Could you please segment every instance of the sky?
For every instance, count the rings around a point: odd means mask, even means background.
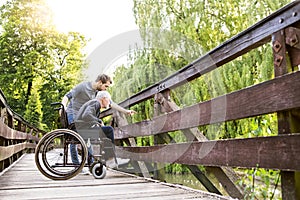
[[[87,54],[88,59],[95,59],[97,57],[96,61],[92,61],[96,66],[95,62],[99,66],[99,56],[95,54],[95,51],[98,47],[98,52],[103,54],[103,48],[108,49],[107,45],[110,43],[116,43],[116,38],[121,40],[120,35],[125,34],[131,31],[137,31],[138,29],[133,14],[133,0],[45,0],[52,10],[54,17],[54,22],[58,30],[64,32],[74,31],[82,33],[87,39],[90,39],[85,49]],[[110,53],[110,56],[102,56],[112,58],[112,61],[106,61],[102,65],[110,64],[117,61],[115,60],[122,60],[120,55],[115,55],[115,53]],[[90,72],[91,76],[95,76],[95,73],[101,73],[99,72],[94,72],[94,69]],[[5,0],[0,0],[0,6],[7,1]],[[118,48],[118,44],[114,44],[114,49]],[[123,48],[124,48],[125,43],[121,41]],[[129,49],[129,45],[125,47],[125,48]],[[112,47],[108,47],[112,52]],[[93,55],[89,57],[92,53]]]
[[[134,19],[132,8],[133,9],[133,0],[45,0],[52,9],[54,13],[54,22],[57,26],[58,30],[66,32],[71,31],[77,31],[85,35],[86,37],[91,39],[91,41],[88,45],[88,50],[89,52],[93,50],[99,45],[113,37],[119,34],[129,31],[138,29]]]

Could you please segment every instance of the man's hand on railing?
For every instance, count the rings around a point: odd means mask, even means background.
[[[134,111],[135,110],[128,110],[127,109],[126,114],[131,116],[132,115],[138,112]]]

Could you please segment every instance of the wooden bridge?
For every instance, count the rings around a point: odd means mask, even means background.
[[[179,199],[193,199],[216,200],[227,200],[232,198],[221,197],[222,196],[192,189],[178,185],[174,185],[156,181],[152,179],[148,179],[118,171],[109,170],[105,179],[94,179],[93,176],[79,175],[72,179],[64,181],[54,181],[46,178],[40,173],[34,164],[34,154],[25,154],[10,169],[4,172],[2,176],[0,176],[0,199],[10,200],[31,199],[35,199],[39,200],[44,199],[95,199],[99,200],[116,199],[168,199],[172,200]]]
[[[115,124],[115,137],[119,145],[116,150],[119,157],[132,158],[131,168],[125,171],[145,178],[137,178],[111,171],[105,180],[95,180],[85,177],[79,176],[64,182],[53,182],[42,177],[33,169],[35,165],[31,157],[27,152],[33,152],[35,146],[43,132],[31,126],[9,109],[4,96],[0,96],[1,113],[0,130],[0,170],[2,171],[9,167],[17,160],[23,157],[16,165],[1,176],[0,198],[15,194],[17,198],[21,197],[21,192],[25,195],[36,195],[45,191],[43,198],[51,197],[50,192],[77,198],[83,197],[72,195],[81,190],[80,195],[91,193],[95,195],[102,193],[97,190],[103,189],[107,198],[111,192],[108,188],[113,190],[113,194],[128,195],[132,193],[135,198],[151,193],[150,197],[162,199],[157,191],[167,190],[165,194],[180,193],[181,197],[191,198],[193,194],[174,187],[169,187],[165,184],[150,182],[148,178],[160,179],[162,173],[160,166],[164,163],[177,163],[187,165],[192,173],[210,193],[214,193],[213,197],[221,198],[217,195],[229,196],[234,198],[243,199],[246,195],[243,187],[236,184],[238,177],[232,168],[262,168],[280,170],[282,199],[287,200],[293,200],[300,199],[300,111],[300,74],[299,70],[300,60],[300,1],[294,1],[206,54],[163,80],[134,95],[119,104],[124,107],[129,107],[144,101],[154,98],[154,117],[150,120],[145,120],[135,123],[128,123],[125,117],[115,111],[109,110],[102,114],[102,118],[112,114]],[[170,91],[176,88],[213,71],[227,63],[265,44],[270,44],[273,52],[275,77],[267,81],[220,96],[216,97],[204,102],[198,102],[188,107],[180,108],[173,102],[170,96]],[[278,121],[278,132],[277,136],[216,140],[209,140],[201,133],[197,127],[269,114],[276,113]],[[134,138],[153,136],[156,142],[154,146],[137,146]],[[206,171],[214,175],[226,192],[222,194],[216,185],[199,169],[200,165],[205,167]],[[175,143],[169,132],[180,131],[188,138],[186,143]],[[23,178],[23,174],[31,174],[33,180]],[[16,178],[23,181],[14,182],[13,174],[19,174]],[[22,174],[23,166],[22,162],[27,163]],[[149,186],[150,190],[145,191],[145,185]],[[172,196],[166,195],[166,199]]]

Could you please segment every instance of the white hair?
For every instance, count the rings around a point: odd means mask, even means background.
[[[111,100],[111,94],[110,96],[109,92],[105,91],[98,91],[97,94],[96,98],[99,99],[106,97],[107,98],[110,100]]]

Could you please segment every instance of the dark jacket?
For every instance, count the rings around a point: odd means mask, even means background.
[[[99,101],[96,99],[92,99],[82,105],[78,112],[76,117],[75,118],[75,122],[77,127],[77,123],[82,123],[86,125],[86,126],[90,126],[101,123],[101,121],[99,118],[101,105]]]

